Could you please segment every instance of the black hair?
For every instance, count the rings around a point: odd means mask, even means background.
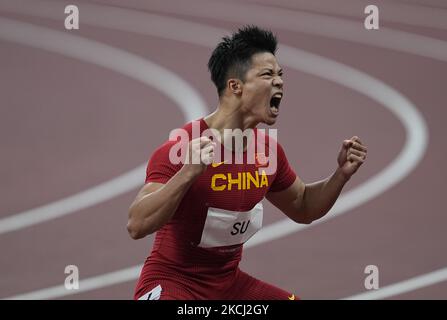
[[[269,30],[264,30],[255,26],[249,25],[241,28],[230,36],[224,36],[221,41],[214,50],[208,62],[208,68],[211,74],[211,78],[217,89],[220,98],[225,89],[227,80],[231,77],[235,77],[244,81],[245,74],[251,65],[251,59],[254,54],[265,52],[269,52],[275,55],[277,48],[277,40],[274,34]]]

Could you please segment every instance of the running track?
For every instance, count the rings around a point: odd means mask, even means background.
[[[368,161],[348,185],[327,219],[309,226],[297,226],[285,221],[283,215],[265,201],[265,229],[247,245],[241,267],[257,277],[293,292],[305,299],[339,299],[351,297],[373,299],[447,299],[447,238],[445,230],[447,219],[442,202],[446,175],[443,169],[447,67],[447,5],[441,0],[374,1],[380,10],[380,31],[366,31],[363,27],[365,1],[258,0],[242,1],[136,1],[70,1],[80,8],[80,30],[68,31],[63,27],[65,1],[46,0],[0,1],[1,178],[0,191],[0,298],[67,299],[131,299],[139,268],[152,246],[152,236],[138,241],[131,240],[126,231],[127,209],[144,180],[144,165],[154,148],[166,139],[170,130],[213,109],[217,102],[205,65],[212,49],[221,36],[243,24],[250,23],[272,28],[281,40],[279,59],[285,70],[285,95],[277,128],[290,162],[304,181],[309,182],[324,178],[335,169],[337,152],[343,139],[358,134],[368,147]],[[366,292],[364,286],[364,268],[368,265],[379,266],[381,290]],[[79,291],[66,291],[63,286],[67,264],[79,266],[81,283]]]

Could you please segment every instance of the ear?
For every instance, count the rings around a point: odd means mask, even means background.
[[[227,85],[229,89],[232,93],[236,95],[240,95],[242,92],[242,85],[240,81],[241,80],[235,79],[230,79],[227,81]]]

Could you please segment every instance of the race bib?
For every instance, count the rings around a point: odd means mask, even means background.
[[[233,211],[209,207],[202,235],[201,240],[198,246],[205,248],[227,246],[235,245],[244,243],[252,237],[262,227],[263,211],[262,203],[258,203],[252,210],[243,212]]]

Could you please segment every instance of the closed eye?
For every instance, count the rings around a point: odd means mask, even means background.
[[[262,77],[266,76],[270,77],[274,76],[274,72],[271,70],[267,70],[263,72],[259,75]],[[283,73],[282,69],[276,74],[280,77],[284,76],[283,75]]]
[[[261,76],[269,76],[269,77],[273,76],[273,73],[269,72],[265,73],[262,73]],[[278,73],[279,78],[280,77],[284,76],[283,75],[282,71],[281,73]]]

